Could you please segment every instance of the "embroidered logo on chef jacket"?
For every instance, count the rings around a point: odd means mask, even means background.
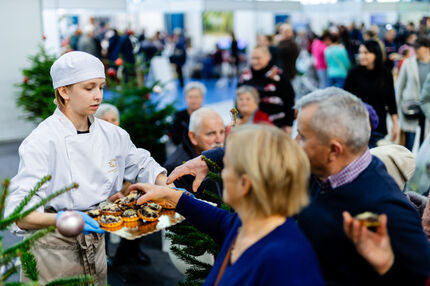
[[[112,159],[108,161],[109,170],[108,172],[110,173],[119,171],[118,170],[117,165],[117,161],[114,157],[114,159]]]

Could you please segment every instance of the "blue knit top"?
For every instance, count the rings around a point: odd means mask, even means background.
[[[299,229],[295,221],[290,217],[285,222],[251,246],[243,253],[235,263],[227,267],[218,285],[306,285],[313,286],[324,285],[317,260],[311,245]],[[233,240],[236,236],[241,223],[240,219],[236,214],[225,211],[201,201],[183,195],[179,201],[176,210],[185,217],[192,224],[215,239],[222,246],[221,250],[209,275],[203,285],[214,285],[223,261]]]

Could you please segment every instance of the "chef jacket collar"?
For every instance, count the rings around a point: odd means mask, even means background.
[[[62,125],[65,127],[65,130],[72,135],[78,135],[77,130],[69,118],[57,107],[54,113],[55,116],[57,116]],[[88,117],[91,125],[90,125],[89,129],[90,133],[94,132],[95,128],[95,127],[97,123],[94,116],[93,115],[89,115]]]

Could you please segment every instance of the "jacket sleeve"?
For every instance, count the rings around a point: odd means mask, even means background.
[[[293,125],[294,117],[294,113],[295,95],[294,90],[291,84],[289,79],[286,77],[285,73],[282,73],[280,78],[279,87],[279,94],[282,99],[284,103],[284,108],[285,116],[283,120],[284,126],[291,126]]]
[[[407,79],[407,73],[406,69],[408,69],[409,61],[409,59],[407,59],[403,64],[398,77],[396,85],[396,92],[395,90],[396,96],[396,100],[399,106],[403,99],[403,92],[405,88]]]
[[[430,274],[430,246],[423,232],[418,212],[414,208],[408,201],[390,198],[389,201],[382,202],[378,205],[386,205],[377,212],[386,214],[388,218],[388,230],[395,258],[395,262],[392,268],[397,270],[383,278],[389,281],[409,281],[409,285],[423,285]]]
[[[201,154],[204,155],[204,156],[218,164],[222,169],[223,167],[223,160],[225,149],[220,147],[218,148],[206,151],[205,151]]]
[[[430,203],[427,203],[422,217],[422,223],[423,229],[430,243]]]
[[[19,148],[19,153],[20,161],[17,175],[12,179],[9,189],[10,192],[6,200],[4,216],[7,217],[11,214],[26,196],[44,176],[51,175],[49,168],[49,160],[48,151],[43,148],[47,144],[42,144],[34,140],[28,140],[26,139]],[[49,181],[43,185],[27,205],[24,209],[28,209],[41,201],[49,186],[50,182]],[[28,233],[27,231],[21,229],[13,223],[10,228],[11,232],[15,234],[22,235]],[[39,207],[38,211],[43,212],[43,207]]]
[[[156,162],[155,160],[147,150],[141,148],[137,148],[132,142],[128,134],[124,131],[125,134],[122,135],[125,142],[124,152],[126,152],[125,157],[125,165],[124,180],[132,182],[138,182],[154,184],[156,179],[158,175],[162,173],[166,174],[167,173],[166,169]]]
[[[430,74],[428,74],[422,88],[420,98],[420,102],[421,108],[427,119],[428,120],[430,120]]]
[[[235,214],[229,212],[218,208],[209,204],[193,198],[187,195],[182,195],[176,207],[176,211],[185,217],[190,223],[201,231],[209,235],[218,243],[222,245],[223,242],[237,218]]]
[[[388,108],[388,110],[389,114],[393,115],[398,113],[397,108],[396,98],[395,94],[393,78],[392,74],[389,72],[387,72],[386,77],[386,88],[384,89],[385,95],[385,104]]]
[[[175,145],[179,145],[182,141],[184,130],[183,126],[182,125],[182,120],[180,117],[180,113],[178,112],[176,113],[175,113],[172,125],[170,130],[171,138],[173,142]]]

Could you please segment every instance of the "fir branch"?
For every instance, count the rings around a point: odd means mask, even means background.
[[[6,198],[8,194],[8,189],[10,184],[10,180],[8,179],[4,179],[4,180],[2,183],[2,189],[0,195],[0,220],[3,219],[4,215],[5,203]]]
[[[8,217],[0,222],[0,229],[3,229],[15,222],[20,220],[25,217],[32,212],[38,209],[39,207],[44,205],[51,200],[56,197],[75,188],[77,188],[80,186],[76,183],[73,183],[73,184],[58,191],[48,196],[34,206],[20,214],[12,214]]]
[[[21,263],[23,272],[26,277],[33,281],[38,281],[39,272],[37,268],[37,262],[33,254],[27,251],[28,252],[23,253],[20,259],[21,259]]]
[[[210,171],[209,171],[207,175],[207,177],[215,181],[222,182],[222,177],[217,173]]]
[[[89,284],[94,284],[94,280],[91,276],[87,275],[79,275],[79,276],[63,278],[52,281],[44,285],[47,286],[73,286]]]
[[[212,265],[202,262],[198,260],[194,257],[193,256],[188,254],[184,251],[178,247],[174,245],[172,245],[171,248],[172,252],[176,255],[178,256],[178,258],[187,263],[192,265],[196,267],[205,268],[212,268]]]
[[[179,281],[178,286],[201,286],[202,284],[201,282],[195,281],[183,281],[185,282],[180,282]]]
[[[15,258],[15,257],[28,251],[35,242],[35,241],[43,236],[48,233],[51,232],[55,231],[55,227],[54,226],[50,226],[50,227],[43,229],[40,230],[18,243],[2,252],[0,256],[0,265],[3,265],[9,262]]]
[[[48,175],[48,176],[43,177],[36,185],[24,198],[21,202],[15,209],[12,213],[11,216],[13,216],[20,213],[23,209],[30,201],[36,194],[44,184],[52,179],[52,177]]]
[[[189,267],[186,271],[187,279],[187,280],[194,281],[204,281],[207,276],[209,275],[211,268],[198,269],[198,268]]]
[[[210,170],[216,173],[220,173],[222,169],[221,168],[219,165],[210,159],[203,155],[201,155],[201,159],[206,162],[207,166],[208,164],[209,170]]]
[[[17,266],[14,266],[10,268],[0,277],[0,285],[2,285],[2,282],[6,281],[8,278],[14,274],[19,270]]]

